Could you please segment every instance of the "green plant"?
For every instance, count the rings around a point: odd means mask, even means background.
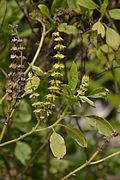
[[[101,177],[104,172],[107,174],[110,167],[104,164],[109,158],[114,157],[120,154],[120,147],[114,148],[110,145],[111,139],[120,138],[119,123],[116,117],[119,113],[119,106],[120,82],[119,75],[120,43],[119,28],[114,20],[120,20],[120,10],[117,8],[109,9],[113,5],[106,0],[102,1],[84,0],[66,0],[62,1],[58,0],[53,0],[52,2],[44,1],[41,3],[32,1],[21,1],[14,0],[10,1],[1,1],[0,5],[3,9],[0,14],[1,19],[1,34],[5,34],[1,40],[0,58],[1,59],[1,71],[0,80],[4,76],[9,78],[9,82],[7,86],[6,78],[1,84],[2,89],[6,88],[6,93],[0,92],[1,96],[0,105],[2,106],[0,111],[3,121],[0,126],[1,133],[0,134],[0,156],[1,178],[7,170],[9,179],[40,179],[67,179],[84,168],[87,168],[72,179],[89,179],[88,175],[93,171],[94,173],[90,175],[91,180]],[[102,104],[103,110],[105,104],[109,111],[107,119],[90,112],[97,108],[97,102]],[[7,70],[8,64],[6,60],[11,43],[5,44],[3,42],[11,42],[8,39],[11,33],[7,23],[19,24],[20,30],[19,34],[16,25],[11,25],[12,29],[12,44],[10,58],[12,61]],[[99,165],[92,169],[92,165],[101,163],[104,162],[100,174],[99,170]],[[111,160],[112,164],[117,169],[119,162]],[[39,37],[38,49],[35,44]],[[10,6],[9,14],[5,9]],[[15,9],[18,9],[18,16],[15,16],[16,12]],[[25,47],[24,49],[22,39],[24,39]],[[120,170],[115,170],[117,175]],[[110,170],[111,175],[115,173]],[[15,167],[16,162],[19,168]],[[94,131],[94,128],[98,130],[98,132]],[[101,151],[107,155],[102,155]],[[53,154],[50,153],[50,148]],[[15,174],[11,172],[14,170]]]

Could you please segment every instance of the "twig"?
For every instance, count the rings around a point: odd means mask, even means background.
[[[5,145],[13,143],[18,141],[24,138],[29,135],[31,135],[34,131],[35,133],[35,131],[39,125],[39,123],[37,123],[35,127],[32,128],[32,130],[22,135],[17,138],[14,139],[0,144],[0,148],[1,147]]]
[[[71,172],[67,175],[62,178],[61,180],[65,180],[79,171],[87,166],[91,164],[92,160],[98,155],[98,153],[102,151],[106,145],[107,144],[108,144],[111,138],[114,137],[115,137],[116,133],[113,133],[110,137],[106,137],[104,142],[101,147],[96,150],[94,154],[90,157],[88,161],[87,161],[83,164]],[[118,155],[120,153],[119,151]],[[118,133],[117,135],[119,135]],[[108,158],[110,158],[109,156]],[[100,163],[100,160],[99,161]]]
[[[39,125],[39,123],[37,123],[35,127],[32,128],[32,130],[20,136],[19,137],[12,140],[10,140],[6,142],[0,144],[0,147],[5,146],[5,145],[13,143],[18,141],[30,135],[35,132],[46,131],[44,130],[50,129],[56,126],[65,116],[66,110],[67,112],[68,107],[66,107],[58,120],[53,124],[47,127],[43,128],[41,128],[37,129]]]
[[[115,156],[120,155],[120,151],[113,153],[107,156],[106,157],[96,161],[90,163],[90,165],[94,165],[102,162],[110,158]]]
[[[68,174],[69,175],[64,176],[61,180],[65,180],[76,173],[77,172],[89,165],[94,158],[98,155],[99,151],[100,150],[96,150],[96,151],[91,157],[91,158],[79,167],[73,171]]]
[[[8,124],[15,110],[16,109],[12,109],[5,122],[1,133],[0,136],[0,143],[2,140],[4,135]]]
[[[39,45],[34,57],[32,61],[29,66],[25,72],[25,76],[26,75],[34,64],[39,54],[43,44],[44,39],[46,34],[45,27],[44,23],[41,21],[40,21],[42,25],[43,29],[41,39],[39,43]]]

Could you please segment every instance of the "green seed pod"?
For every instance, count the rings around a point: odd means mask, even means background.
[[[59,37],[60,36],[59,32],[54,32],[52,35],[55,37]]]
[[[62,42],[63,40],[63,38],[62,37],[58,37],[53,40],[57,42]]]
[[[53,57],[60,60],[64,58],[66,56],[62,55],[64,54],[58,53]]]
[[[36,66],[32,66],[32,71],[38,76],[43,77],[44,76],[44,72],[38,67]]]
[[[66,47],[65,46],[61,44],[57,44],[54,48],[54,50],[61,51],[65,49]]]
[[[81,82],[80,89],[76,92],[78,92],[78,96],[84,96],[86,91],[88,90],[89,82],[89,76],[85,75],[84,75]]]
[[[47,100],[51,102],[56,101],[54,100],[58,97],[56,95],[52,94],[47,94],[46,97]]]
[[[55,78],[59,78],[63,76],[64,75],[59,72],[54,72],[50,75]]]
[[[60,69],[60,70],[64,68],[64,65],[59,63],[57,63],[53,65],[53,69],[57,70]]]

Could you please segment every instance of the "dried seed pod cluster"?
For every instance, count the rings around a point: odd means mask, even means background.
[[[10,56],[11,64],[9,65],[10,71],[10,73],[8,75],[9,79],[9,83],[8,87],[6,91],[8,95],[7,98],[7,100],[11,101],[14,100],[19,102],[24,91],[25,81],[24,72],[24,68],[25,68],[23,63],[26,58],[23,56],[23,52],[25,49],[22,45],[22,40],[19,36],[17,29],[17,25],[11,25],[12,31],[12,45],[11,50],[12,52]]]

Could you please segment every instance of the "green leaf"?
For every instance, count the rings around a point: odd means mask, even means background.
[[[67,25],[66,28],[65,32],[68,34],[71,34],[76,35],[78,33],[78,29],[73,25]]]
[[[28,103],[26,102],[28,101],[22,100],[18,108],[18,111],[16,111],[14,116],[13,121],[17,123],[28,123],[31,119],[31,113],[29,108],[30,108]]]
[[[114,29],[107,27],[106,34],[106,42],[112,49],[117,50],[119,48],[120,42],[120,36]]]
[[[59,160],[55,158],[52,158],[50,162],[51,166],[50,167],[50,172],[54,174],[61,173],[59,172],[63,173],[66,169],[67,170],[70,164],[68,160],[63,159]]]
[[[16,143],[15,152],[16,157],[24,166],[26,164],[26,160],[29,160],[30,159],[31,149],[31,148],[27,143],[19,141],[19,142]]]
[[[109,10],[109,14],[111,18],[116,20],[120,20],[120,9],[111,9],[113,10]]]
[[[104,98],[109,94],[109,90],[105,88],[101,87],[99,88],[97,88],[92,91],[89,95],[88,97],[93,98]]]
[[[88,120],[90,125],[96,128],[100,134],[107,136],[110,136],[113,132],[113,128],[109,122],[105,119],[101,117],[94,115],[87,115],[89,116],[85,116]]]
[[[69,126],[64,126],[66,130],[66,131],[68,134],[69,135],[81,146],[83,147],[87,147],[87,143],[86,139],[83,134],[79,129],[73,128]]]
[[[75,26],[71,25],[67,25],[67,23],[61,23],[58,27],[58,31],[61,32],[63,32],[67,34],[71,34],[76,35],[78,32],[78,30]]]
[[[24,91],[25,89],[25,94],[29,94],[33,92],[33,91],[37,89],[40,84],[40,78],[36,77],[38,76],[33,76],[30,78],[28,78],[28,80],[25,86]]]
[[[89,9],[96,9],[98,6],[94,1],[90,0],[77,0],[77,2],[79,5]]]
[[[76,4],[76,0],[67,0],[67,3],[69,7],[71,10],[75,10],[77,8]]]
[[[90,100],[90,99],[85,96],[79,96],[80,100],[83,102],[87,102],[90,106],[95,107],[95,106],[94,102]]]
[[[97,31],[98,36],[100,33],[101,35],[101,37],[104,38],[105,34],[105,29],[103,25],[100,21],[97,21],[92,27],[93,32],[94,31]]]
[[[53,16],[54,14],[55,13],[57,9],[63,7],[61,8],[65,8],[66,4],[66,0],[53,0],[51,8],[51,12]]]
[[[100,48],[104,53],[108,53],[109,49],[107,44],[103,44]]]
[[[39,4],[41,5],[38,5],[38,7],[43,15],[47,18],[51,20],[51,15],[49,10],[47,6],[43,4]]]
[[[58,31],[63,32],[67,31],[66,30],[67,23],[61,23],[58,27]]]
[[[38,67],[33,65],[32,68],[32,70],[36,75],[42,77],[40,76],[44,76],[44,72],[41,70],[42,69]]]
[[[65,142],[62,136],[55,132],[53,132],[53,133],[50,137],[50,147],[53,154],[53,155],[59,159],[63,158],[63,157],[66,153],[66,149]]]
[[[78,75],[77,66],[75,62],[73,61],[71,68],[68,74],[68,83],[69,87],[73,90],[76,88],[78,81]]]

